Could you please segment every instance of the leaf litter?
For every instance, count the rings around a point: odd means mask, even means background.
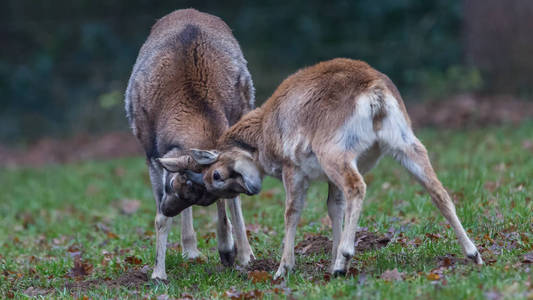
[[[116,287],[125,287],[134,288],[146,285],[149,281],[148,272],[151,269],[147,266],[140,268],[130,269],[122,273],[119,277],[114,279],[105,278],[89,279],[91,280],[69,282],[65,284],[65,288],[68,290],[84,291],[89,290],[97,286]]]

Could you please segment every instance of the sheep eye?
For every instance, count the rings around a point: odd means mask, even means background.
[[[215,170],[213,174],[213,179],[217,181],[221,179],[220,173],[219,172]]]

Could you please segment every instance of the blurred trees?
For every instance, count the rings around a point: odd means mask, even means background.
[[[465,4],[465,31],[466,56],[469,63],[478,67],[482,72],[488,83],[485,87],[486,92],[503,92],[531,96],[533,91],[533,0],[467,0]]]
[[[417,0],[303,1],[246,1],[228,0],[180,1],[118,0],[102,1],[80,0],[4,0],[3,8],[0,12],[0,121],[0,142],[27,141],[42,135],[62,135],[80,131],[93,132],[126,127],[122,103],[128,77],[138,52],[155,20],[176,9],[191,7],[220,16],[233,30],[242,47],[256,86],[258,103],[264,101],[287,75],[304,66],[335,57],[346,57],[362,59],[389,75],[408,99],[418,99],[422,97],[440,97],[463,91],[492,90],[492,71],[491,59],[478,61],[478,54],[465,57],[464,38],[471,40],[479,35],[477,31],[467,26],[467,34],[463,34],[463,3],[458,0],[421,1]],[[466,6],[473,25],[481,17],[471,12],[484,6],[485,1],[473,1]],[[505,92],[525,91],[532,86],[524,78]],[[466,44],[476,49],[487,47],[491,39],[485,39],[483,43]],[[527,76],[530,65],[519,76]]]

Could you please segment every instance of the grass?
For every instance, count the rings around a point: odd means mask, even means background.
[[[421,130],[418,135],[428,148],[438,175],[455,200],[458,214],[469,234],[484,251],[485,267],[459,263],[451,267],[439,268],[437,258],[448,254],[463,257],[454,235],[427,195],[393,160],[386,158],[367,177],[368,189],[360,225],[373,232],[384,233],[390,230],[396,235],[386,247],[357,255],[353,262],[358,274],[354,277],[326,280],[321,273],[311,274],[301,266],[319,263],[328,256],[297,256],[296,269],[284,284],[276,284],[269,281],[253,283],[244,272],[220,266],[214,237],[216,209],[195,207],[194,211],[199,247],[208,259],[202,262],[190,262],[183,259],[176,246],[167,251],[168,284],[152,282],[134,288],[113,287],[103,284],[79,291],[66,289],[66,284],[76,280],[67,276],[74,265],[74,258],[79,251],[89,273],[78,280],[113,279],[144,265],[153,266],[155,237],[153,233],[154,203],[143,158],[133,158],[33,168],[0,169],[0,298],[21,297],[42,292],[46,297],[137,298],[165,295],[172,297],[191,295],[195,298],[224,298],[232,287],[235,293],[260,290],[265,298],[289,297],[319,299],[327,298],[424,299],[476,299],[488,297],[531,298],[533,293],[530,265],[523,262],[523,255],[533,250],[533,204],[531,197],[533,170],[532,150],[526,141],[532,141],[533,121],[517,125],[465,131]],[[279,181],[269,178],[264,183],[263,193],[256,197],[243,197],[243,207],[246,223],[261,228],[251,233],[250,241],[258,259],[271,258],[279,262],[283,229],[284,191]],[[330,230],[321,221],[326,215],[326,184],[315,184],[310,190],[297,237],[297,243],[310,233],[331,235]],[[121,214],[118,199],[140,199],[140,208],[132,215]],[[383,272],[395,268],[404,274],[402,280],[390,281],[379,278]],[[180,235],[176,225],[169,236],[169,243],[177,243]],[[420,246],[408,243],[419,238]]]

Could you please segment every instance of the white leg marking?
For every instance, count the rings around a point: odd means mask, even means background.
[[[329,216],[332,222],[333,241],[332,250],[332,256],[331,267],[330,271],[333,272],[332,268],[336,260],[339,245],[341,237],[343,218],[343,213],[345,210],[345,203],[342,192],[334,184],[330,182],[328,189],[328,197],[327,201],[328,211]]]
[[[341,235],[340,245],[337,251],[337,255],[333,269],[334,275],[345,275],[348,270],[351,258],[352,258],[355,252],[354,244],[355,240],[355,233],[357,229],[359,219],[366,190],[366,186],[361,175],[358,172],[354,162],[349,165],[353,168],[344,171],[352,173],[348,176],[353,179],[353,182],[347,182],[343,184],[343,193],[346,200],[346,206],[344,220],[344,228]]]
[[[482,264],[483,261],[473,242],[468,237],[456,213],[455,207],[448,194],[437,177],[430,162],[427,151],[423,145],[413,133],[406,120],[399,108],[396,100],[389,94],[386,99],[387,107],[387,115],[383,121],[382,129],[378,134],[380,139],[388,148],[388,152],[408,170],[424,187],[429,193],[434,203],[452,227],[466,256],[478,264]]]
[[[247,266],[251,259],[255,259],[255,257],[249,243],[246,232],[245,224],[242,212],[241,205],[240,197],[236,197],[228,200],[229,208],[231,214],[231,218],[234,226],[234,233],[236,242],[237,250],[237,261],[239,265],[243,266]]]
[[[193,226],[193,218],[192,207],[189,207],[181,212],[181,238],[182,254],[185,258],[190,259],[194,259],[202,256],[201,252],[197,249],[197,242],[196,233]]]
[[[156,242],[156,260],[154,269],[151,278],[156,279],[166,280],[167,276],[165,268],[165,264],[166,248],[168,233],[172,222],[172,219],[161,214],[157,214],[155,218]]]
[[[275,274],[274,279],[277,279],[285,276],[293,267],[295,262],[294,253],[294,242],[296,230],[305,201],[305,196],[308,187],[308,183],[305,178],[298,173],[298,171],[291,168],[283,167],[283,181],[286,193],[285,222],[285,232],[283,252],[279,268]]]

